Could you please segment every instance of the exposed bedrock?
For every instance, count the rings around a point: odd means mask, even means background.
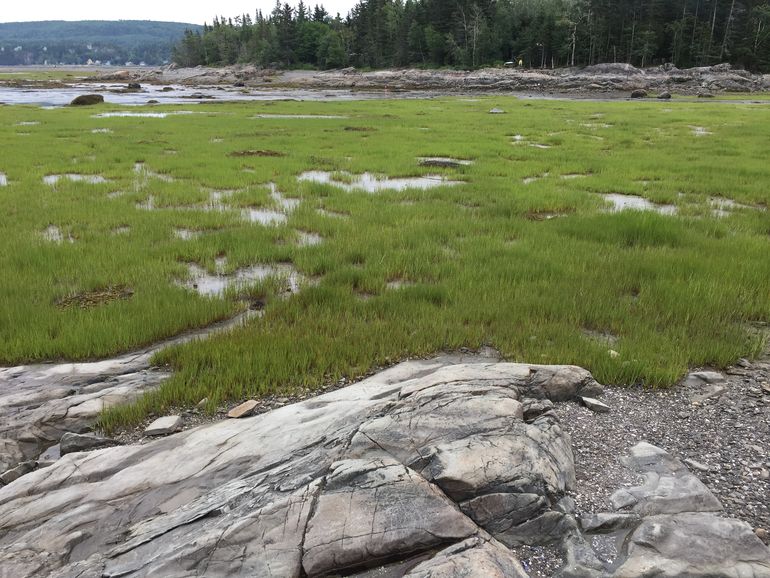
[[[570,440],[547,410],[525,423],[522,400],[526,394],[544,394],[550,383],[572,384],[573,395],[596,384],[586,371],[572,366],[549,367],[502,363],[444,365],[439,361],[409,361],[350,387],[251,418],[224,421],[138,445],[67,454],[51,466],[23,476],[0,491],[0,567],[17,577],[46,575],[171,576],[243,574],[265,576],[349,574],[380,565],[400,564],[415,576],[455,576],[458,566],[489,568],[491,576],[526,575],[504,543],[558,541],[565,514],[552,508],[575,481]]]
[[[233,319],[185,334],[140,351],[101,361],[77,363],[47,363],[4,368],[0,368],[0,486],[5,474],[23,463],[33,469],[47,459],[39,457],[45,450],[56,445],[66,432],[79,434],[89,431],[103,410],[112,406],[130,402],[146,392],[159,386],[171,374],[151,368],[150,361],[154,353],[165,347],[194,339],[200,339],[240,324],[249,314],[243,314]]]
[[[570,440],[555,417],[552,398],[576,400],[584,394],[598,395],[600,388],[587,371],[576,367],[483,362],[452,364],[440,359],[406,362],[349,387],[259,415],[210,424],[137,445],[68,453],[51,465],[24,475],[0,489],[0,574],[17,577],[264,576],[375,576],[436,578],[528,576],[511,547],[551,545],[561,549],[565,562],[560,577],[698,576],[702,577],[755,578],[770,576],[770,552],[745,523],[719,517],[720,503],[677,459],[648,443],[635,446],[623,463],[645,478],[641,486],[622,489],[612,499],[617,511],[573,518],[574,463]],[[613,561],[603,560],[591,541],[600,534],[617,541],[618,554]]]

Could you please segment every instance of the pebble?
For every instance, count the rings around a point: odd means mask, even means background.
[[[622,466],[617,459],[638,442],[645,441],[664,449],[687,464],[725,506],[725,516],[744,520],[754,527],[766,527],[770,516],[770,502],[767,498],[770,475],[767,442],[770,437],[770,404],[757,402],[749,393],[760,381],[766,381],[768,360],[747,364],[741,376],[728,375],[724,384],[715,384],[722,390],[716,398],[708,398],[697,404],[691,404],[691,398],[701,395],[708,389],[710,393],[714,384],[682,385],[666,390],[645,390],[640,387],[611,386],[606,388],[601,401],[612,407],[612,414],[596,414],[575,403],[558,403],[554,409],[563,428],[572,436],[577,482],[574,496],[578,515],[609,511],[609,495],[618,487],[641,484],[642,480]],[[748,466],[760,464],[763,469],[752,469]]]

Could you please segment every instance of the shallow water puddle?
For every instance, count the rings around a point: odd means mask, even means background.
[[[678,211],[677,206],[664,204],[662,205],[656,204],[640,196],[611,193],[601,195],[604,199],[612,204],[611,212],[618,212],[626,210],[654,211],[664,215],[676,215]]]
[[[334,115],[322,115],[300,114],[258,114],[251,118],[256,119],[348,119],[348,116]]]
[[[111,134],[113,131],[111,129],[105,128],[95,128],[97,129],[92,129],[91,132],[93,134]]]
[[[571,173],[567,174],[564,174],[559,177],[563,180],[571,180],[583,178],[586,178],[590,176],[590,174],[576,173]]]
[[[201,236],[201,232],[182,228],[174,229],[173,236],[178,239],[183,240],[193,240]]]
[[[47,175],[43,177],[43,182],[48,185],[54,186],[61,180],[68,180],[74,182],[85,182],[91,184],[100,184],[110,182],[101,175],[87,175],[70,173],[68,174],[61,174]]]
[[[322,208],[317,209],[318,214],[326,217],[338,219],[345,219],[349,218],[349,215],[344,213],[339,212]]]
[[[693,134],[694,135],[698,137],[712,135],[713,133],[704,127],[698,126],[690,126],[691,129]]]
[[[719,197],[709,197],[709,203],[712,208],[712,215],[719,218],[724,218],[730,216],[734,211],[744,209],[760,210],[762,211],[766,210],[762,207],[756,207],[739,203],[731,199]]]
[[[172,115],[183,115],[194,114],[194,111],[184,111],[162,112],[152,113],[154,112],[134,112],[122,111],[120,112],[108,112],[92,115],[92,118],[116,118],[123,117],[146,118],[165,118]]]
[[[546,178],[550,176],[550,173],[547,172],[540,175],[533,176],[522,179],[522,183],[525,185],[531,184],[532,183]]]
[[[195,291],[200,295],[208,297],[222,297],[228,289],[234,289],[239,290],[271,277],[279,277],[286,278],[289,293],[295,293],[299,291],[303,282],[303,278],[291,264],[266,265],[256,265],[236,270],[232,275],[225,275],[221,273],[226,263],[226,258],[219,258],[216,263],[219,274],[212,275],[195,263],[188,264],[189,274],[189,279],[180,285]]]
[[[0,173],[0,186],[7,186],[8,184],[8,180],[6,175],[4,174],[6,173]]]
[[[40,122],[36,121],[23,121],[15,123],[15,126],[35,126],[40,125]]]
[[[269,187],[271,191],[270,196],[282,209],[288,212],[294,211],[298,207],[301,202],[299,199],[285,197],[278,189],[276,183],[269,183]]]
[[[310,232],[301,231],[297,231],[297,245],[301,247],[305,247],[316,246],[322,244],[324,240],[324,238],[316,233]]]
[[[142,210],[146,210],[151,211],[155,209],[155,200],[153,195],[149,195],[147,199],[144,201],[136,204],[136,208]]]
[[[530,143],[529,146],[535,148],[543,150],[547,150],[553,147],[550,146],[552,145],[548,145],[537,143]]]
[[[462,159],[458,159],[450,157],[418,157],[417,159],[420,165],[423,166],[447,168],[456,168],[462,166],[469,166],[474,164],[473,160]]]
[[[399,290],[401,289],[415,286],[416,284],[412,282],[399,279],[395,279],[387,282],[386,287],[389,290]]]
[[[141,162],[136,162],[133,169],[136,174],[146,179],[151,178],[157,179],[166,182],[174,182],[174,178],[172,176],[155,172],[151,170],[146,167],[145,163]]]
[[[252,223],[256,223],[267,226],[283,224],[287,222],[288,218],[286,214],[284,213],[268,209],[252,208],[242,209],[242,215],[244,219]]]
[[[129,234],[131,230],[132,229],[128,226],[118,226],[120,227],[116,227],[111,230],[111,234],[116,236]]]
[[[347,191],[363,190],[370,193],[374,193],[382,191],[401,191],[412,188],[425,189],[441,186],[453,186],[466,184],[462,181],[454,181],[446,179],[439,175],[428,175],[420,177],[404,178],[395,178],[379,177],[370,173],[355,175],[348,173],[336,173],[325,171],[307,171],[298,176],[298,180],[332,185]],[[337,175],[341,175],[344,180],[340,180]]]
[[[42,233],[43,238],[47,241],[54,243],[60,244],[64,242],[74,243],[75,239],[68,233],[65,237],[60,228],[54,225],[49,225]]]
[[[587,339],[602,344],[614,346],[618,344],[620,340],[618,336],[608,331],[602,331],[586,328],[582,328],[581,332]]]

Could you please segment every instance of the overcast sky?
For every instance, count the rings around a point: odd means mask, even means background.
[[[216,15],[230,17],[245,13],[254,15],[259,8],[265,13],[269,13],[275,5],[275,0],[218,0],[214,2],[192,2],[188,0],[131,0],[100,2],[77,0],[38,0],[34,1],[2,0],[3,7],[0,11],[0,22],[34,21],[43,20],[148,20],[180,22],[201,24],[212,21]],[[317,3],[322,4],[333,16],[338,12],[344,17],[355,4],[357,0],[305,0],[306,5],[313,6]],[[291,0],[289,4],[296,5],[298,0]]]

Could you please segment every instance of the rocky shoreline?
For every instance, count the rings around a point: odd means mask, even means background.
[[[770,90],[770,75],[760,75],[737,69],[727,64],[681,70],[671,65],[642,69],[625,64],[600,64],[578,69],[540,69],[488,68],[475,71],[405,69],[361,71],[352,68],[327,71],[279,71],[244,65],[219,68],[203,68],[184,69],[171,66],[159,69],[109,72],[96,77],[96,81],[171,84],[186,86],[217,86],[228,85],[246,90],[256,88],[337,89],[397,91],[430,91],[440,93],[511,92],[580,96],[593,95],[599,97],[628,96],[636,90],[651,93],[710,97],[725,92],[751,93]]]
[[[495,362],[488,351],[485,357],[470,355],[404,362],[356,384],[254,416],[221,421],[138,444],[67,454],[52,464],[22,476],[0,490],[0,568],[14,576],[171,576],[240,574],[286,576],[498,576],[770,576],[770,550],[761,542],[762,533],[732,516],[743,511],[715,494],[693,474],[704,455],[683,451],[677,441],[689,428],[667,433],[668,411],[690,411],[694,426],[760,388],[760,413],[770,409],[770,391],[765,390],[768,363],[744,364],[721,382],[714,374],[699,372],[673,393],[659,394],[611,388],[602,395],[611,411],[591,401],[603,391],[586,370],[569,366],[538,366]],[[658,430],[673,448],[671,453],[642,440]],[[737,434],[723,433],[725,449],[743,450],[740,427]],[[767,436],[765,413],[757,417],[756,438]],[[768,519],[760,501],[753,522]],[[702,444],[704,452],[716,452],[715,445]],[[756,499],[762,500],[762,485],[756,487]],[[741,462],[745,456],[723,456]]]

